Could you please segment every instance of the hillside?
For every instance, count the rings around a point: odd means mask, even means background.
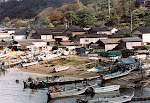
[[[13,18],[17,18],[28,19],[33,17],[39,13],[39,12],[48,7],[59,8],[62,4],[67,3],[71,3],[75,0],[19,0],[21,1],[17,0],[9,0],[11,1],[7,0],[9,1],[5,0],[1,0],[0,3],[0,21],[5,17]],[[100,1],[98,0],[81,0],[81,2],[85,3],[91,1]],[[6,2],[1,2],[3,1],[8,1]]]

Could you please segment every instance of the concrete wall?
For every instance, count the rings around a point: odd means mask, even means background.
[[[105,51],[111,50],[117,46],[119,44],[105,44]]]
[[[127,50],[128,49],[132,49],[134,45],[135,46],[142,46],[142,43],[140,42],[127,42],[126,45]]]
[[[52,39],[53,38],[52,35],[41,35],[41,39],[45,39],[44,40],[48,39]]]
[[[13,36],[15,41],[16,40],[26,39],[26,35],[17,35]]]
[[[98,41],[100,39],[107,39],[107,37],[105,38],[80,38],[80,45],[81,43],[83,47],[84,44],[88,44],[92,42],[94,43]]]
[[[148,34],[143,34],[142,37],[144,43],[147,42],[149,42],[150,44],[150,33],[146,33]]]

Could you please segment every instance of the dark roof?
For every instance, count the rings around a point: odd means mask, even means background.
[[[121,35],[125,34],[123,32],[119,30],[120,31],[117,31],[111,35],[110,34],[110,38],[122,38],[123,36]]]
[[[108,37],[107,34],[87,34],[83,35],[76,35],[80,38],[103,38]]]
[[[138,27],[132,31],[134,31],[137,30],[141,32],[142,33],[150,33],[150,26],[146,27]]]
[[[116,62],[119,62],[125,64],[131,64],[136,63],[136,62],[135,58],[119,58],[121,59],[117,59]]]
[[[72,27],[70,27],[67,29],[73,32],[84,32],[86,31],[82,28]]]
[[[138,37],[129,37],[127,38],[122,38],[121,41],[126,42],[142,42],[142,39]]]
[[[129,28],[123,28],[118,30],[125,34],[126,33],[132,32],[131,31],[131,29]]]
[[[104,27],[100,26],[98,27],[93,27],[88,31],[109,31],[113,29],[113,27]]]
[[[53,36],[66,36],[66,34],[64,33],[53,33]]]
[[[22,30],[18,30],[13,34],[16,35],[27,35],[26,30],[27,29],[20,29]]]

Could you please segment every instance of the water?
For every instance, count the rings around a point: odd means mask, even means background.
[[[23,85],[23,80],[26,80],[29,76],[34,78],[39,77],[43,77],[43,75],[41,75],[33,73],[29,73],[23,72],[18,69],[17,69],[13,68],[15,69],[10,69],[6,71],[1,72],[0,75],[0,103],[47,103],[47,88],[43,89],[36,89],[38,90],[32,89],[34,90],[30,89],[26,88],[26,89],[23,88],[24,84]],[[133,90],[131,89],[126,89],[124,90],[120,90],[120,92],[118,91],[94,95],[94,97],[88,96],[80,96],[64,98],[55,99],[50,101],[49,103],[76,103],[76,99],[81,98],[93,98],[95,99],[101,97],[110,97],[122,95],[132,93]],[[150,95],[150,88],[146,88],[142,90],[135,90],[135,94],[136,96],[145,95]],[[137,101],[135,102],[133,101],[129,103],[150,103],[150,101]],[[17,85],[16,81],[18,78],[19,82]]]

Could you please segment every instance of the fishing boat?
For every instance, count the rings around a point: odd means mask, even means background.
[[[22,64],[23,67],[25,67],[37,64],[38,62],[39,61],[34,61],[36,62],[33,62]]]
[[[60,98],[64,97],[75,96],[79,95],[84,94],[89,87],[93,87],[92,86],[88,86],[84,88],[82,88],[78,89],[80,88],[69,90],[60,91],[56,92],[52,92],[53,89],[48,91],[47,96],[48,94],[48,98],[49,100],[55,98]]]
[[[110,74],[108,74],[104,76],[103,77],[104,81],[105,80],[111,79],[119,77],[124,76],[130,73],[133,69],[131,69],[129,70],[124,72],[120,71]]]
[[[110,86],[101,87],[97,88],[94,88],[94,93],[101,93],[108,92],[112,91],[119,90],[120,86],[121,85],[112,85]]]
[[[95,99],[87,100],[81,99],[83,100],[77,99],[77,103],[123,103],[131,101],[134,95],[134,94],[130,95],[124,95],[119,97],[111,98],[101,98]]]
[[[102,66],[98,66],[98,67],[95,68],[94,66],[93,68],[86,70],[89,72],[97,72],[108,71],[108,68]]]
[[[64,66],[57,68],[53,68],[52,72],[56,72],[63,71],[69,69],[69,66]]]

